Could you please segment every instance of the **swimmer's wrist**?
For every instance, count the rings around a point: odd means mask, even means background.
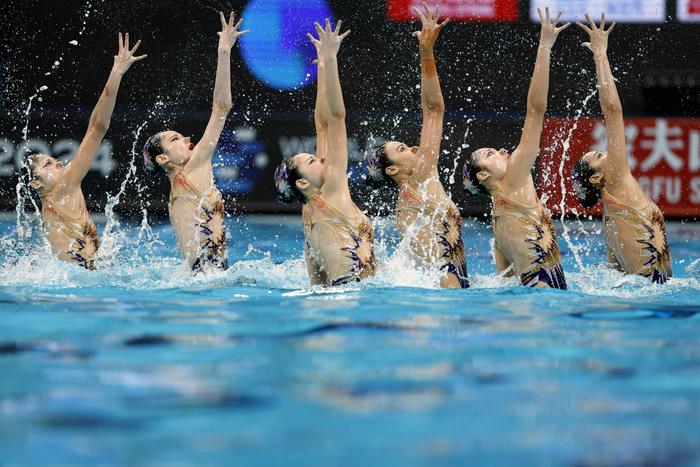
[[[111,72],[111,74],[119,78],[123,77],[126,71],[121,67],[115,64],[112,69]]]
[[[421,50],[419,53],[421,61],[422,60],[433,60],[435,59],[434,54],[432,49],[428,50]]]

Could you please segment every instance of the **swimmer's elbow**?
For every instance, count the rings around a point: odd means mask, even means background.
[[[537,99],[528,100],[528,113],[544,114],[547,109],[547,103],[541,100]]]
[[[230,100],[225,100],[223,101],[215,101],[213,106],[213,110],[216,111],[224,113],[228,113],[231,111],[232,107],[232,101]]]
[[[605,115],[608,116],[621,116],[623,112],[621,104],[619,102],[615,103],[611,103],[603,105],[602,104],[602,109]]]
[[[425,104],[425,106],[426,110],[433,113],[444,113],[445,109],[445,104],[443,99],[436,99],[438,100],[428,101]]]
[[[99,119],[99,118],[90,121],[88,132],[93,132],[99,134],[106,134],[109,128],[110,124],[110,119]]]
[[[346,110],[343,108],[332,108],[330,114],[330,119],[336,121],[345,120],[346,116]]]

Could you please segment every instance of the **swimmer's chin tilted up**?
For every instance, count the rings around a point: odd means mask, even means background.
[[[87,269],[95,269],[94,258],[99,247],[99,241],[95,225],[87,210],[81,184],[109,127],[122,77],[134,62],[144,59],[147,55],[133,56],[141,42],[139,41],[130,49],[129,42],[129,33],[124,37],[119,33],[118,53],[114,59],[114,64],[105,87],[91,115],[87,131],[72,161],[67,165],[47,154],[33,154],[29,160],[32,179],[29,185],[38,193],[42,203],[41,215],[43,228],[54,254],[61,260],[73,262]]]

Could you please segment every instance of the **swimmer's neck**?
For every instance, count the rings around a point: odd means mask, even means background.
[[[490,181],[488,184],[484,182],[484,185],[489,192],[490,196],[494,197],[499,193],[502,191],[502,187],[503,185],[501,181]]]
[[[317,188],[313,186],[310,186],[303,190],[302,191],[302,195],[303,195],[305,199],[305,203],[307,202],[315,196],[319,194],[321,194],[321,189]]]
[[[400,188],[404,185],[410,180],[411,176],[410,174],[403,170],[401,170],[395,174],[392,178],[396,185]]]

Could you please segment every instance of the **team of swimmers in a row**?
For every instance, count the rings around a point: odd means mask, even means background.
[[[329,286],[360,280],[376,273],[373,225],[352,200],[348,182],[348,150],[345,111],[338,70],[337,53],[349,31],[342,33],[340,20],[334,29],[327,19],[324,28],[316,22],[317,37],[308,35],[317,52],[318,82],[315,110],[316,155],[301,153],[280,163],[274,177],[281,202],[303,202],[304,253],[311,283]],[[493,206],[494,257],[497,272],[506,276],[517,275],[524,286],[566,289],[567,285],[551,217],[538,198],[531,172],[538,154],[549,85],[550,54],[557,37],[569,24],[561,26],[547,9],[542,13],[539,44],[527,101],[527,112],[520,142],[511,155],[505,149],[480,148],[468,157],[463,170],[464,188],[471,193],[491,195]],[[437,173],[445,106],[436,69],[433,47],[447,20],[439,23],[439,11],[424,4],[424,10],[415,9],[423,27],[414,34],[419,44],[423,121],[419,146],[410,147],[395,140],[376,147],[367,160],[366,181],[373,189],[386,184],[397,187],[396,222],[401,238],[408,243],[416,266],[440,271],[440,286],[447,288],[465,288],[469,286],[459,210],[444,189]],[[598,25],[587,15],[588,24],[577,23],[590,37],[583,45],[593,52],[601,106],[608,131],[608,152],[588,152],[577,161],[571,175],[580,204],[588,208],[603,200],[603,220],[609,262],[624,273],[644,275],[654,282],[663,283],[673,274],[662,212],[645,194],[629,170],[622,109],[607,56],[608,37],[615,24],[606,29],[605,14]],[[181,255],[193,271],[228,268],[224,202],[213,180],[212,157],[232,104],[230,76],[230,53],[238,37],[246,33],[232,13],[228,21],[222,12],[212,113],[203,136],[196,145],[175,130],[162,131],[148,138],[143,150],[145,170],[162,172],[170,178],[169,215]],[[80,185],[109,126],[121,79],[131,65],[147,56],[134,56],[140,41],[130,48],[128,36],[119,35],[119,51],[106,85],[91,116],[88,128],[73,160],[66,166],[48,154],[36,154],[30,157],[31,186],[42,198],[41,220],[51,248],[59,258],[94,270],[99,241],[96,228],[87,210]]]

